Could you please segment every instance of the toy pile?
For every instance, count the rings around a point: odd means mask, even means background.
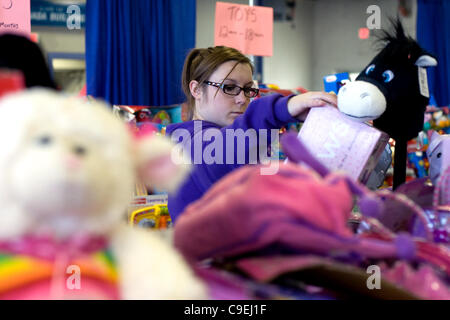
[[[133,199],[128,207],[128,213],[127,220],[130,225],[155,230],[167,229],[172,227],[172,222],[167,207],[167,192],[159,190],[153,186],[148,186],[137,180]],[[113,114],[114,114],[128,124],[131,129],[137,134],[150,128],[156,132],[156,135],[165,136],[165,129],[168,124],[181,122],[182,112],[182,106],[172,106],[164,108],[157,107],[137,106],[127,106],[117,105],[113,107]]]
[[[433,134],[446,135],[450,134],[450,116],[448,107],[443,107],[439,108],[429,105],[426,110],[423,131],[419,133],[419,138],[411,140],[408,144],[408,163],[410,168],[414,170],[414,173],[409,180],[416,178],[423,178],[429,175],[430,163],[427,155],[430,145],[430,141],[433,135]]]
[[[233,172],[214,185],[201,199],[187,207],[175,225],[175,245],[191,263],[198,265],[198,274],[214,286],[225,284],[231,297],[306,299],[341,299],[363,297],[382,299],[450,299],[450,138],[441,132],[430,134],[427,150],[430,176],[406,182],[408,141],[418,136],[422,129],[429,95],[423,82],[424,68],[435,66],[437,61],[412,39],[406,36],[400,23],[396,21],[394,35],[384,34],[385,47],[368,65],[354,82],[341,83],[337,89],[339,110],[331,108],[312,108],[298,134],[286,132],[281,139],[283,151],[289,162],[271,162],[273,175],[260,175],[260,166],[247,166]],[[380,189],[392,161],[394,155],[394,175],[393,188]],[[440,109],[428,120],[433,122],[429,129],[448,124],[442,116],[447,109]],[[395,141],[395,153],[391,152],[390,138]],[[406,118],[404,123],[397,123],[402,116]]]
[[[191,262],[201,262],[199,276],[209,272],[235,286],[240,284],[236,294],[243,292],[251,298],[334,299],[365,297],[381,299],[450,299],[448,283],[450,272],[450,256],[449,241],[441,245],[433,236],[437,230],[429,226],[422,209],[406,198],[390,191],[375,193],[342,174],[331,172],[314,158],[295,135],[287,134],[282,137],[283,147],[291,162],[279,165],[278,174],[261,176],[259,167],[244,167],[230,174],[218,183],[200,200],[188,207],[175,226],[175,245]],[[395,201],[396,205],[413,212],[426,232],[425,238],[414,235],[412,230],[408,233],[396,233],[384,226],[390,221],[382,221],[390,212],[385,204],[386,198]],[[361,216],[355,229],[349,226],[355,197]],[[383,277],[377,279],[369,276],[377,269]],[[216,237],[224,233],[228,237]],[[307,167],[295,163],[305,163]]]

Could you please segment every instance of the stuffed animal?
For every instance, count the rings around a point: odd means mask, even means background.
[[[432,182],[436,189],[436,193],[434,201],[434,205],[443,204],[441,205],[450,204],[450,135],[441,135],[434,131],[433,132],[430,139],[430,143],[427,149],[427,155],[430,164],[429,171],[429,175]]]
[[[445,168],[442,163],[442,149],[445,141],[450,140],[450,135],[440,135],[435,131],[433,131],[431,136],[430,143],[427,149],[426,153],[430,163],[429,175],[433,185],[436,185],[437,180]],[[450,164],[444,164],[448,166]]]
[[[10,95],[0,101],[0,231],[0,298],[9,299],[188,299],[205,298],[205,289],[182,258],[168,243],[149,231],[126,226],[126,208],[131,199],[137,178],[161,189],[172,190],[182,181],[188,170],[179,159],[172,161],[172,145],[166,138],[149,133],[133,134],[120,119],[115,117],[105,104],[98,102],[85,102],[79,98],[63,96],[45,89],[32,89],[31,91]]]
[[[374,120],[374,126],[390,135],[396,142],[394,161],[394,189],[406,180],[406,159],[407,141],[416,137],[423,128],[425,110],[429,100],[429,94],[427,81],[426,68],[437,65],[437,60],[430,54],[420,47],[418,43],[411,38],[406,36],[399,20],[392,23],[395,27],[395,35],[384,31],[384,36],[380,40],[386,42],[385,46],[359,75],[354,82],[350,82],[341,88],[338,94],[338,106],[343,113],[363,121]]]

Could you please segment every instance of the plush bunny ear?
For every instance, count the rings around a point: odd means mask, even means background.
[[[439,138],[441,137],[440,134],[433,130],[430,138],[430,142],[434,141],[434,140]]]
[[[420,67],[432,67],[437,66],[438,63],[437,62],[436,58],[435,58],[428,54],[424,54],[420,56],[414,64]]]
[[[172,142],[166,137],[157,134],[151,130],[145,129],[136,135],[134,140],[137,159],[138,178],[150,188],[155,188],[161,191],[171,192],[175,190],[184,180],[189,172],[190,166],[187,161],[183,161],[182,155]]]
[[[437,147],[438,147],[442,140],[442,136],[438,133],[439,132],[433,131],[430,138],[430,142],[428,147],[427,150],[427,154],[430,158],[431,157]]]

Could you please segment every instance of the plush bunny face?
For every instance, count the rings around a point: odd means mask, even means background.
[[[33,226],[33,230],[47,230],[65,235],[78,230],[100,232],[121,218],[132,193],[135,179],[136,163],[131,136],[124,124],[110,113],[106,106],[100,103],[83,103],[78,99],[65,97],[44,90],[37,90],[5,98],[0,105],[0,169],[0,202],[3,218],[8,215],[11,222],[16,221],[17,225],[10,223],[9,232],[16,228],[26,230],[28,225]],[[0,229],[0,238],[2,234],[3,225]]]
[[[448,143],[450,140],[450,135],[439,135],[437,132],[433,131],[430,142],[430,144],[427,150],[427,156],[430,162],[429,173],[430,178],[433,184],[436,185],[438,179],[442,172],[445,170],[446,166],[443,167],[442,163],[444,142]]]

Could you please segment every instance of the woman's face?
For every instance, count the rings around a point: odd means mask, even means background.
[[[243,90],[236,96],[225,94],[222,89],[216,87],[211,85],[203,84],[203,89],[196,100],[196,106],[194,115],[194,119],[206,120],[217,124],[222,127],[232,124],[237,117],[244,113],[251,99],[246,97]],[[228,61],[219,66],[211,75],[207,81],[229,85],[233,84],[242,87],[252,87],[253,83],[251,66],[246,63],[242,63],[236,64],[236,61]],[[230,73],[235,65],[234,70]]]

